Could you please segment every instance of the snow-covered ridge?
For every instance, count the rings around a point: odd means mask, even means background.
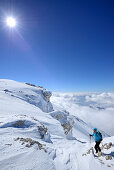
[[[102,113],[103,116],[107,118],[106,114],[109,110],[113,108],[112,102],[110,108],[108,104],[104,109],[95,108],[97,107],[91,102],[92,107],[89,105],[84,103],[82,99],[82,94],[77,95],[80,100],[80,104],[76,103],[77,94],[72,98],[72,94],[54,94],[53,97],[51,92],[42,87],[34,85],[30,83],[21,83],[10,80],[0,80],[0,170],[5,170],[3,169],[12,170],[20,169],[23,170],[27,169],[30,170],[44,170],[48,169],[53,170],[90,170],[88,169],[95,170],[96,168],[99,170],[106,170],[110,167],[111,170],[114,168],[113,162],[113,156],[114,149],[112,146],[106,153],[106,150],[103,150],[104,156],[108,155],[112,157],[112,159],[104,161],[105,157],[99,158],[103,160],[95,159],[91,153],[83,157],[82,154],[88,150],[89,148],[94,146],[93,139],[91,145],[90,142],[89,133],[92,133],[92,129],[94,126],[94,122],[89,123],[89,118],[91,121],[91,112],[95,114],[93,119],[96,120],[96,114]],[[103,134],[104,139],[103,142],[114,143],[114,138],[112,137],[109,138],[107,134],[104,131]],[[87,95],[91,98],[92,94],[83,94],[85,99]],[[97,101],[98,106],[101,107],[100,102]],[[105,123],[104,125],[105,129],[107,126]],[[102,129],[98,126],[99,130]],[[101,162],[104,162],[103,166]],[[111,98],[110,101],[113,101]]]
[[[52,104],[50,102],[50,98],[52,94],[51,92],[46,90],[45,88],[28,83],[20,83],[15,81],[9,80],[0,80],[0,91],[6,93],[6,95],[10,96],[15,99],[15,98],[20,99],[24,101],[29,103],[38,107],[44,112],[49,112],[53,110]]]

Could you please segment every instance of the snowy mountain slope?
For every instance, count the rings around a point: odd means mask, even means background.
[[[113,124],[114,116],[114,93],[53,93],[53,96],[51,97],[51,101],[53,105],[54,109],[58,109],[61,110],[65,109],[66,110],[72,115],[76,116],[84,121],[91,126],[96,127],[97,127],[101,130],[110,135],[114,135],[114,128]]]
[[[0,90],[4,95],[4,91],[7,94],[6,99],[7,97],[12,99],[13,97],[15,102],[16,99],[21,99],[21,101],[25,101],[30,104],[34,105],[38,107],[43,111],[45,112],[49,112],[53,110],[53,108],[50,102],[51,92],[49,91],[45,91],[47,90],[42,87],[38,87],[34,85],[27,83],[23,84],[25,83],[20,83],[10,80],[4,81],[6,80],[0,80]]]
[[[41,87],[36,87],[32,85],[28,85],[24,83],[19,83],[14,81],[8,80],[0,80],[0,170],[11,169],[15,170],[19,169],[23,170],[27,169],[28,170],[34,169],[41,170],[47,170],[45,169],[54,170],[65,170],[69,169],[74,170],[81,170],[86,167],[87,170],[91,169],[92,170],[99,169],[105,170],[109,168],[108,165],[110,166],[110,170],[114,168],[113,163],[114,151],[113,146],[107,151],[103,150],[104,156],[101,158],[94,158],[92,154],[83,157],[82,154],[95,144],[93,143],[90,144],[90,140],[88,134],[92,133],[92,129],[93,125],[88,125],[88,123],[83,120],[77,115],[70,112],[70,105],[63,105],[66,99],[57,98],[53,96],[52,99],[52,105],[50,101],[51,94],[52,93]],[[114,137],[106,137],[103,142],[110,142],[114,143]],[[105,160],[106,153],[112,156],[112,160]],[[103,165],[99,159],[102,159]],[[103,136],[107,136],[105,132]],[[59,102],[60,102],[61,100],[61,106]]]

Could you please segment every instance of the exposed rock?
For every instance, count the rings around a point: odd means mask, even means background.
[[[37,86],[33,84],[29,83],[24,83],[30,86],[39,88],[44,89],[46,89],[42,87],[44,86]]]
[[[13,144],[6,144],[4,145],[10,146]]]
[[[108,144],[107,143],[104,147],[104,149],[108,149],[107,150],[111,148],[112,147]]]
[[[107,160],[111,160],[112,158],[112,156],[110,155],[106,155],[105,158]]]
[[[88,150],[93,150],[93,147],[92,147]]]
[[[24,145],[26,143],[24,142],[21,144]]]
[[[110,143],[106,143],[103,145],[102,143],[101,150],[106,149],[107,149],[107,150],[111,148],[111,146],[113,146],[112,142],[108,142]]]
[[[14,141],[16,141],[20,139],[19,137],[15,138],[14,137]]]
[[[30,86],[37,87],[36,85],[29,83],[24,83]]]
[[[92,150],[93,153],[93,147],[91,147],[86,153],[86,154],[90,154]]]
[[[5,89],[4,92],[7,93],[7,92],[11,93],[11,91],[7,89]]]
[[[86,156],[86,153],[83,153],[82,156]]]
[[[52,95],[53,94],[49,91],[43,90],[43,94],[46,101],[49,102],[50,102],[50,98]]]
[[[41,143],[30,138],[21,138],[17,137],[19,138],[14,139],[15,141],[20,140],[22,143],[23,144],[27,143],[25,146],[29,148],[33,145],[36,144],[37,144],[39,149],[41,150],[42,149],[46,152],[47,152],[45,148],[43,147],[46,145],[41,144]]]
[[[25,97],[24,100],[31,104],[35,105],[35,106],[40,108],[43,112],[49,112],[53,111],[53,107],[50,101],[50,97],[52,96],[52,92],[48,91],[44,88],[40,86],[37,86],[33,84],[29,83],[24,83],[35,88],[31,89],[33,91],[34,95],[26,94],[25,93]]]
[[[51,116],[58,120],[61,124],[61,126],[62,126],[64,130],[64,134],[65,134],[67,139],[74,139],[72,136],[72,129],[74,124],[74,120],[73,119],[69,114],[69,111],[68,113],[65,109],[64,111],[55,111],[51,113]]]
[[[91,148],[87,150],[87,152],[82,154],[82,156],[84,156],[91,153],[94,155],[95,155],[94,152],[94,148],[92,146]],[[101,155],[101,152],[98,152],[98,157],[102,156]]]
[[[105,110],[105,108],[101,106],[93,105],[88,106],[93,109],[101,110]]]
[[[67,135],[71,130],[73,126],[73,125],[70,124],[70,122],[65,122],[67,123],[61,124],[64,129],[65,132],[63,132]]]
[[[87,154],[90,154],[90,150],[89,151],[88,149]]]
[[[52,142],[50,138],[50,135],[47,130],[49,130],[42,124],[38,126],[36,127],[38,127],[38,131],[41,137],[42,140],[43,138],[45,142],[53,143]]]
[[[24,145],[29,148],[32,146],[29,144]]]
[[[43,139],[45,134],[47,133],[47,129],[43,124],[39,126],[37,126],[38,130],[39,134],[40,132],[41,139]]]
[[[23,120],[19,120],[12,124],[14,127],[21,127],[25,125],[25,121]]]
[[[1,126],[0,127],[3,128],[13,127],[14,128],[27,128],[34,125],[35,123],[31,121],[27,120],[14,120],[16,121],[6,123]]]
[[[112,146],[112,142],[111,143],[110,141],[109,146]]]

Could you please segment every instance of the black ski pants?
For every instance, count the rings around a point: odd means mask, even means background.
[[[99,146],[101,142],[101,141],[97,142],[96,141],[95,148],[97,154],[99,150],[101,153],[101,150]]]

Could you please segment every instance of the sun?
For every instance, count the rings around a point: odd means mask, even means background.
[[[16,27],[16,19],[12,17],[7,17],[6,22],[7,26],[12,27],[10,28]]]

